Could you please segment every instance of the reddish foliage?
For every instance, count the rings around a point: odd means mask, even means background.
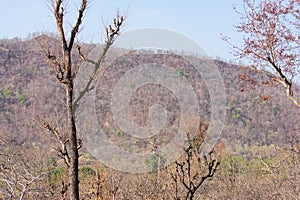
[[[299,30],[300,24],[300,0],[267,0],[259,1],[243,0],[244,10],[241,12],[236,10],[241,18],[241,22],[236,27],[237,31],[243,33],[243,41],[241,46],[237,46],[233,45],[235,55],[242,59],[246,59],[253,69],[260,73],[262,72],[267,73],[271,80],[281,84],[284,88],[289,99],[291,99],[294,104],[300,107],[300,102],[294,96],[292,86],[295,80],[295,77],[299,75],[300,71],[299,46],[300,48],[300,34]],[[254,82],[247,75],[244,80]]]

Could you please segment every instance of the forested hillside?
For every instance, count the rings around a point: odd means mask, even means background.
[[[226,118],[221,137],[215,149],[214,158],[202,160],[193,150],[200,147],[193,143],[183,156],[175,163],[167,167],[163,165],[164,158],[155,152],[146,162],[153,171],[145,174],[132,174],[120,172],[108,168],[96,160],[86,148],[84,139],[80,160],[80,187],[82,199],[182,199],[191,194],[200,199],[298,199],[300,194],[299,183],[299,152],[294,153],[298,144],[300,123],[298,116],[300,111],[286,97],[279,85],[257,84],[250,80],[244,80],[245,69],[237,65],[218,60],[213,60],[223,78],[227,96],[226,109]],[[0,41],[0,145],[0,199],[6,199],[10,196],[17,200],[22,195],[27,199],[63,199],[67,197],[67,169],[55,149],[58,144],[54,135],[42,128],[40,122],[49,122],[61,128],[60,132],[64,134],[66,126],[64,92],[61,85],[56,82],[54,69],[46,59],[44,45],[49,45],[53,48],[59,45],[53,36],[41,35],[28,40],[14,39]],[[97,87],[97,115],[101,116],[101,126],[111,125],[103,130],[110,140],[131,151],[140,152],[154,148],[147,140],[133,138],[128,134],[119,129],[108,108],[110,94],[103,92],[112,87],[123,74],[134,66],[153,61],[158,65],[167,65],[175,67],[177,75],[187,80],[196,91],[203,123],[199,127],[199,133],[206,132],[211,113],[210,98],[203,78],[206,74],[197,75],[192,66],[179,55],[147,50],[131,51],[120,57],[114,57],[125,50],[113,48],[106,59],[114,59],[105,69],[105,73]],[[180,105],[175,95],[160,85],[154,84],[138,88],[132,95],[130,104],[130,117],[140,126],[146,125],[149,108],[155,104],[163,105],[168,112],[168,122],[179,122]],[[159,145],[164,145],[173,137],[176,127],[170,126],[152,138]],[[83,50],[86,54],[94,48],[95,44],[81,44]],[[192,57],[198,62],[204,64],[212,59]],[[201,183],[197,189],[193,188],[197,181]],[[264,77],[259,77],[260,83],[264,83]],[[189,178],[189,188],[184,182]],[[256,76],[251,70],[246,73]],[[75,62],[80,62],[77,54]],[[200,181],[208,179],[204,184]],[[79,137],[85,137],[80,132]],[[189,163],[189,169],[185,163]]]
[[[50,137],[45,137],[43,130],[36,126],[35,120],[40,119],[54,121],[58,123],[64,124],[64,116],[63,91],[60,85],[56,83],[53,75],[54,71],[50,64],[46,62],[46,59],[41,46],[38,41],[43,40],[49,41],[53,44],[55,40],[44,35],[25,41],[19,39],[7,40],[1,40],[0,58],[1,64],[0,78],[1,84],[0,92],[1,116],[1,133],[10,139],[13,143],[18,144],[25,143],[28,145],[33,142],[37,144],[42,144],[49,143]],[[250,82],[240,80],[244,72],[240,66],[216,60],[215,62],[223,78],[226,87],[227,99],[227,115],[225,127],[222,133],[222,137],[230,147],[237,144],[244,145],[266,145],[275,144],[282,145],[287,144],[288,138],[300,126],[300,122],[295,116],[299,115],[299,111],[285,98],[284,93],[280,90],[279,86],[272,87],[265,85],[253,85],[249,87]],[[114,71],[114,66],[110,70],[107,85],[112,84],[122,72],[127,70],[129,64],[136,65],[147,61],[154,58],[146,53],[140,53],[137,55],[133,54],[127,57],[126,61],[122,60],[115,60],[113,64],[118,65],[120,71]],[[194,73],[186,63],[182,63],[181,66],[176,66],[178,71],[184,76],[193,84],[200,84],[198,93],[205,95],[207,89],[202,78],[191,77]],[[209,117],[209,98],[203,96],[198,98],[201,100],[201,111],[203,116]],[[157,61],[161,60],[161,64],[174,65],[176,61],[172,60],[174,56],[168,58],[165,54],[156,54]],[[150,98],[155,99],[160,98],[163,93],[155,92],[150,95],[146,93],[142,94],[139,98]],[[135,113],[145,113],[139,104],[135,104]],[[176,102],[169,103],[169,110],[176,111]],[[163,97],[166,102],[172,102],[172,94]],[[87,49],[91,49],[94,45],[86,45]],[[155,102],[157,103],[164,101],[160,99]],[[143,89],[149,92],[149,88]],[[137,93],[143,93],[143,91],[137,91]],[[144,108],[150,105],[142,105]],[[203,62],[206,62],[203,57]],[[150,100],[147,101],[151,104]]]

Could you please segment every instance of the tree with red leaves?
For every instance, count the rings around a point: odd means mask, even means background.
[[[234,54],[237,57],[245,60],[256,72],[266,74],[269,79],[263,83],[273,83],[280,84],[284,89],[288,98],[297,106],[300,107],[300,102],[298,98],[294,93],[295,89],[295,80],[299,80],[300,66],[300,51],[300,0],[264,0],[260,1],[248,0],[243,0],[243,11],[239,11],[235,8],[236,12],[240,15],[240,22],[236,27],[237,31],[243,34],[243,39],[240,46],[232,45]],[[248,81],[255,82],[248,75],[244,76]],[[226,40],[229,41],[228,37]]]

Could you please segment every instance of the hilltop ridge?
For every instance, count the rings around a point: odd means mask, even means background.
[[[16,144],[25,143],[29,144],[33,143],[40,144],[51,143],[51,139],[34,121],[38,119],[53,122],[64,129],[64,95],[62,87],[56,82],[53,69],[45,58],[40,41],[57,48],[57,44],[55,38],[45,35],[40,35],[35,38],[23,41],[19,39],[5,40],[0,40],[0,120],[0,135],[9,137],[11,142]],[[240,66],[214,59],[215,64],[222,75],[226,89],[227,97],[226,107],[227,111],[225,124],[222,134],[222,139],[230,146],[239,145],[268,145],[272,144],[285,145],[291,133],[295,132],[300,126],[300,121],[293,116],[299,116],[299,110],[294,108],[293,104],[287,100],[284,93],[279,86],[270,87],[257,85],[254,89],[242,91],[245,83],[241,82],[240,76],[243,71]],[[165,90],[157,85],[154,92],[149,94],[150,89],[146,87],[136,91],[134,97],[144,104],[132,104],[132,117],[139,124],[143,125],[147,120],[147,116],[141,116],[140,113],[146,113],[144,109],[155,103],[171,102],[171,104],[165,104],[174,117],[179,110],[176,98],[166,91],[162,99],[160,90]],[[154,58],[159,62],[163,60],[162,64],[173,65],[174,59],[180,59],[180,55],[171,57],[156,52],[150,56],[150,51],[144,51],[135,55],[127,56],[126,60],[119,58],[114,60],[118,67],[119,71],[111,64],[109,73],[105,80],[108,85],[116,81],[129,66],[136,65]],[[207,89],[201,77],[192,77],[195,73],[185,64],[179,65],[177,60],[177,71],[193,85],[198,85],[199,91],[202,111],[207,121],[210,115],[209,100],[205,95]],[[121,138],[115,134],[119,127],[115,126],[105,133],[114,141],[126,141],[126,133],[122,134]],[[82,44],[87,53],[94,48],[95,44]],[[109,56],[114,59],[114,51],[121,50],[113,49]],[[171,131],[160,137],[168,138],[168,135],[172,135]],[[204,58],[195,58],[202,62],[206,62]],[[103,111],[100,103],[98,115]],[[80,61],[74,52],[74,60]],[[142,146],[142,140],[137,143]],[[112,117],[105,120],[112,121]]]

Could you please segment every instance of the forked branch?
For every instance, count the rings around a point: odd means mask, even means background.
[[[56,140],[60,145],[61,146],[54,149],[59,152],[59,156],[64,159],[64,160],[68,167],[70,166],[70,158],[67,149],[67,144],[69,141],[68,139],[64,140],[62,139],[61,135],[58,130],[54,128],[50,125],[44,122],[40,122],[36,121],[38,123],[46,130],[50,132],[55,136]]]
[[[113,25],[114,26],[110,25],[106,28],[106,37],[105,44],[101,53],[96,61],[90,59],[83,55],[81,51],[81,47],[77,45],[77,50],[79,55],[82,60],[89,63],[93,65],[93,70],[88,79],[88,80],[81,91],[80,91],[78,95],[73,102],[74,108],[76,109],[78,104],[80,100],[84,95],[85,94],[93,89],[92,84],[96,77],[101,66],[104,62],[107,52],[112,45],[116,37],[120,34],[121,28],[123,24],[125,19],[124,17],[117,14],[116,18],[113,19],[114,23]]]

